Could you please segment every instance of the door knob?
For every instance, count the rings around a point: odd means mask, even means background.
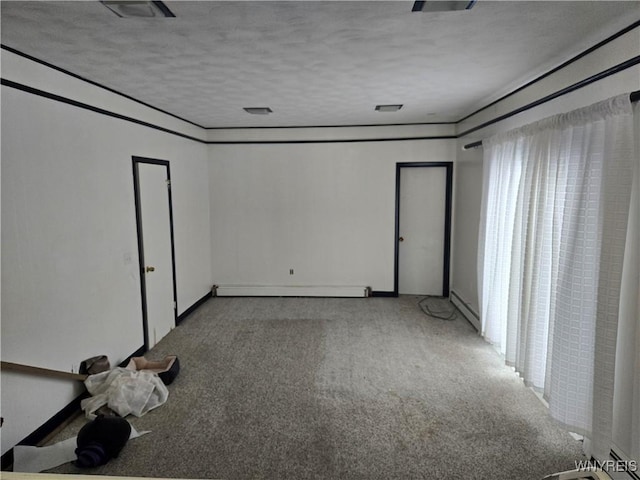
[[[402,242],[404,241],[404,238],[403,237],[399,237],[399,241]]]
[[[147,274],[149,272],[153,272],[155,271],[155,267],[151,266],[146,266],[145,272],[146,270]]]

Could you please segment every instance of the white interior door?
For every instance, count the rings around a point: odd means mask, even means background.
[[[398,264],[398,293],[418,295],[443,295],[443,280],[445,241],[445,215],[447,171],[445,167],[405,167],[400,169],[399,237]]]
[[[138,162],[138,174],[139,202],[144,263],[143,270],[145,290],[146,308],[147,336],[146,340],[148,348],[152,347],[164,337],[169,331],[175,327],[175,307],[174,298],[172,246],[171,241],[172,236],[171,229],[168,172],[167,165]]]

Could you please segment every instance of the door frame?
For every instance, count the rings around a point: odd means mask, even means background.
[[[171,186],[170,163],[169,161],[136,156],[132,156],[133,180],[136,222],[137,238],[139,258],[139,265],[141,297],[143,328],[144,351],[149,351],[148,332],[147,297],[146,292],[145,266],[143,232],[138,165],[142,163],[163,166],[166,168],[168,184],[168,199],[170,232],[171,254],[174,314],[174,325],[177,325],[177,298],[176,275],[175,249],[173,219],[172,192]]]
[[[446,168],[445,212],[444,236],[443,289],[442,296],[448,297],[450,292],[450,267],[451,233],[452,199],[453,171],[453,162],[398,162],[396,165],[396,187],[395,210],[395,238],[394,243],[395,247],[394,258],[394,285],[393,296],[397,297],[399,294],[399,247],[400,225],[400,177],[402,168],[423,168],[442,167]]]

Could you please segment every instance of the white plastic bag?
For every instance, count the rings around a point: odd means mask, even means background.
[[[122,417],[132,414],[139,417],[151,410],[160,406],[165,403],[168,397],[168,390],[157,374],[147,371],[136,371],[118,367],[112,370],[87,377],[84,383],[92,397],[81,401],[81,407],[85,412],[87,418],[92,419],[96,417],[95,411],[105,405]]]

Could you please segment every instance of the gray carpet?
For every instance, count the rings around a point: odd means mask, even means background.
[[[553,472],[574,468],[574,461],[583,458],[579,444],[553,422],[542,404],[461,316],[450,322],[427,317],[418,306],[420,296],[395,298],[343,299],[303,298],[217,298],[209,300],[145,356],[157,360],[168,354],[178,354],[182,367],[165,405],[140,418],[128,417],[135,428],[153,432],[129,442],[118,459],[85,473],[157,477],[252,479],[437,479],[535,480]],[[74,435],[85,419],[76,420],[54,440],[59,441]],[[70,464],[52,470],[59,473],[77,473],[81,470]]]

